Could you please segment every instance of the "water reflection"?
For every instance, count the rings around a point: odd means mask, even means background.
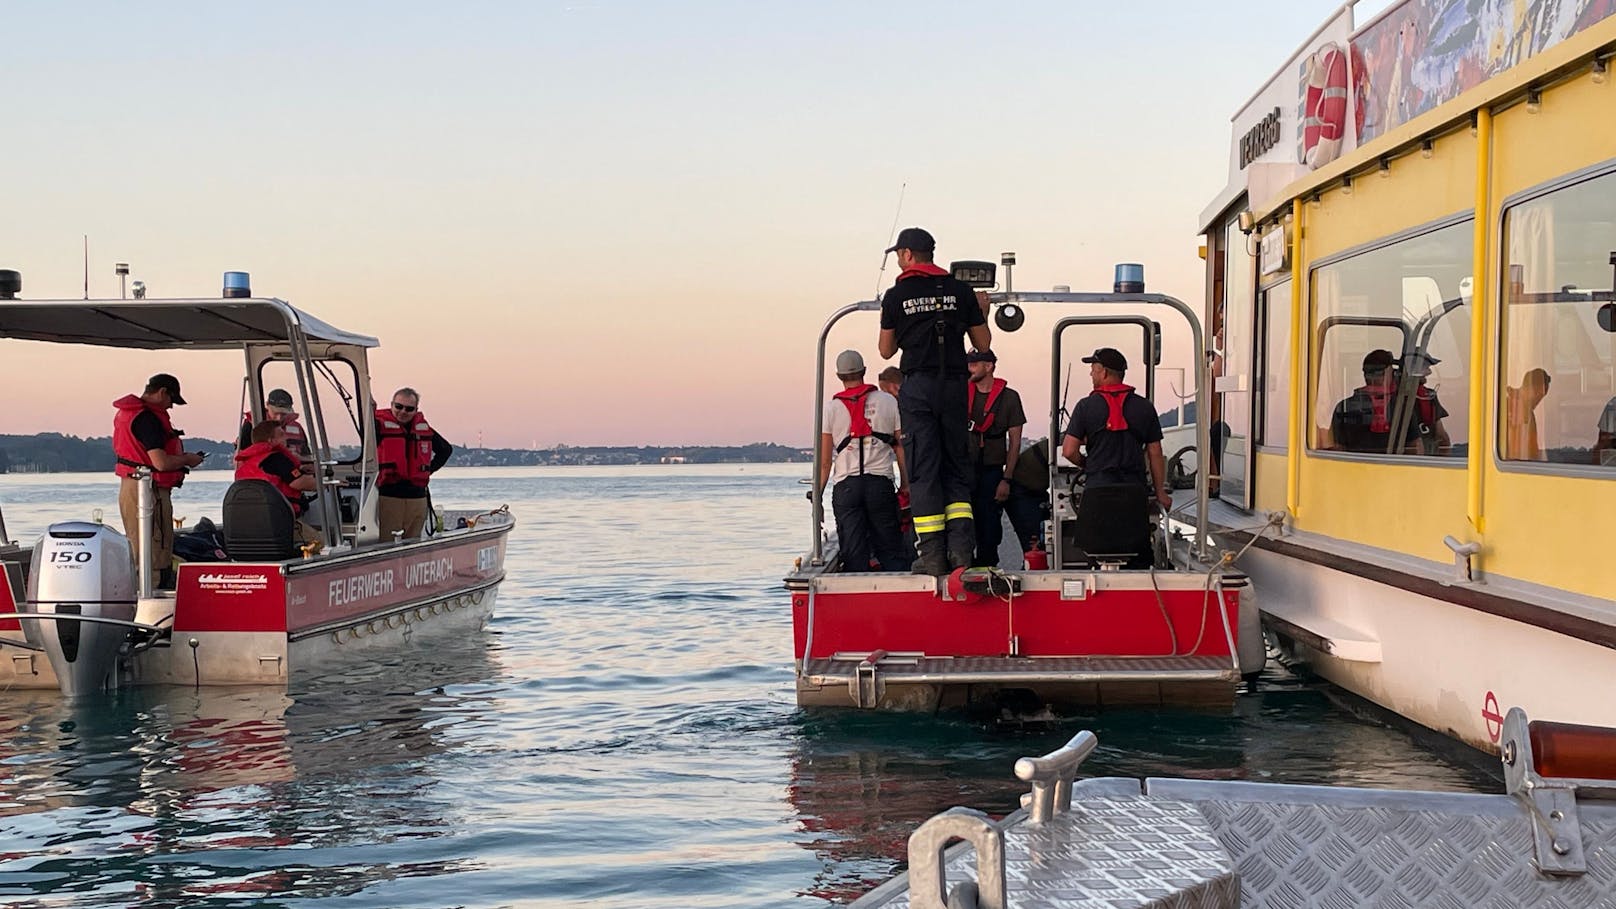
[[[0,838],[0,896],[40,896],[67,905],[106,905],[109,901],[171,905],[218,897],[329,896],[356,892],[382,880],[445,875],[477,867],[459,856],[424,856],[400,845],[449,836],[462,822],[456,797],[438,791],[461,746],[495,722],[497,665],[483,637],[465,645],[314,682],[292,692],[261,688],[145,688],[120,691],[102,700],[71,704],[49,692],[0,693]],[[420,679],[439,680],[439,687],[417,690]]]

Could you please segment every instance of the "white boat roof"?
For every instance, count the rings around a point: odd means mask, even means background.
[[[373,348],[380,345],[376,338],[342,331],[276,298],[199,298],[195,299],[33,300],[0,299],[0,338],[138,349],[237,349],[246,344],[287,342],[296,326],[310,343],[331,343]]]

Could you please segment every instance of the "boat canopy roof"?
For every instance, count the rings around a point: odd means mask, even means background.
[[[87,300],[0,300],[0,338],[138,349],[236,349],[247,345],[290,341],[296,332],[310,343],[331,343],[373,348],[379,346],[376,338],[342,331],[278,299],[244,298],[201,298],[197,299]]]

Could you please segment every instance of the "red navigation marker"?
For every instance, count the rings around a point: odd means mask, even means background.
[[[1485,695],[1483,708],[1480,714],[1485,721],[1490,740],[1496,743],[1500,737],[1504,717],[1500,713],[1498,700],[1492,691],[1488,691]]]

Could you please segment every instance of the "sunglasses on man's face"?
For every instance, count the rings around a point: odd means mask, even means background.
[[[417,408],[413,405],[408,405],[395,402],[391,405],[394,410],[405,413],[413,413]]]

